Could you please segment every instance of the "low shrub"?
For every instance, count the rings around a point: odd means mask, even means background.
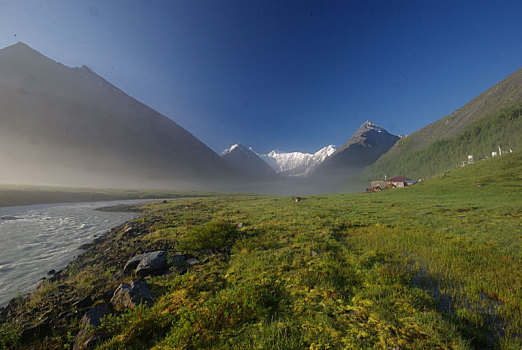
[[[181,251],[204,251],[221,252],[228,251],[238,236],[239,232],[236,225],[225,221],[212,221],[191,229],[180,242]]]

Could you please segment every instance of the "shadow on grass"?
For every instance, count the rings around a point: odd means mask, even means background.
[[[505,336],[505,331],[508,321],[503,319],[498,310],[503,304],[497,301],[491,299],[481,292],[480,297],[483,306],[477,306],[476,303],[471,303],[468,297],[463,293],[458,291],[458,283],[454,281],[450,281],[442,275],[430,273],[425,267],[418,269],[411,269],[411,285],[427,292],[435,299],[438,311],[451,322],[455,325],[461,334],[470,341],[474,348],[480,349],[487,348],[498,348],[499,344],[499,340]],[[442,283],[453,285],[457,295],[453,296],[443,292],[441,287]],[[476,319],[470,320],[470,315]]]

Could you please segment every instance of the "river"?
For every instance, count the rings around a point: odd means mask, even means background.
[[[130,204],[146,202],[152,200],[123,200],[119,201],[110,201],[78,203],[43,204],[12,207],[0,207],[0,306],[4,306],[14,297],[25,294],[36,287],[47,272],[53,269],[57,271],[63,268],[81,252],[77,247],[94,239],[114,227],[137,217],[139,213],[123,212],[107,212],[93,210],[97,208],[112,206],[119,204]]]

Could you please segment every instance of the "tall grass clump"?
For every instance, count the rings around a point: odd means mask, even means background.
[[[217,252],[224,252],[229,250],[235,240],[237,239],[239,232],[236,225],[226,221],[219,220],[206,223],[200,226],[197,226],[188,231],[184,238],[179,242],[180,247],[183,251],[198,252],[206,251]]]

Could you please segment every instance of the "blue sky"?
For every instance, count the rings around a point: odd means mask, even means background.
[[[342,145],[367,118],[396,134],[408,134],[450,113],[522,66],[522,1],[251,1],[181,0],[165,1],[48,1],[0,0],[0,48],[22,41],[49,57],[70,66],[86,65],[125,92],[169,117],[192,133],[217,152],[238,141],[263,153],[274,149],[311,152],[329,144]]]

